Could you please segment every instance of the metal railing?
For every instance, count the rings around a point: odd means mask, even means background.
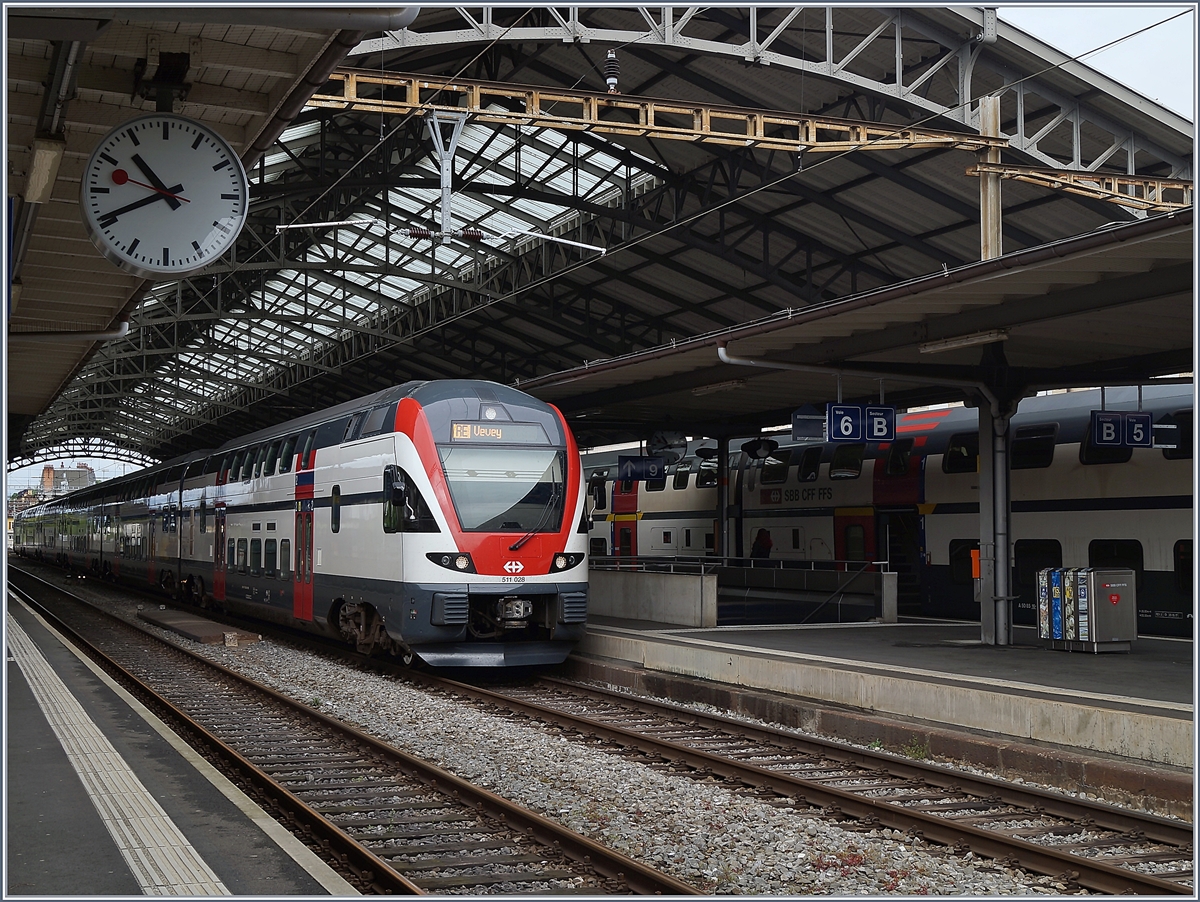
[[[714,573],[723,568],[824,571],[861,573],[873,566],[881,572],[890,572],[890,561],[860,561],[768,558],[726,557],[711,555],[700,557],[678,556],[594,555],[589,557],[589,568],[599,570],[624,570],[654,572],[702,574]]]

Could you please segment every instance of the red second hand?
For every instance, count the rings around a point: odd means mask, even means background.
[[[184,197],[142,182],[136,180],[129,177],[128,173],[122,169],[115,169],[112,174],[112,179],[115,184],[122,185],[128,182],[148,189],[172,198],[186,203],[190,203],[190,199]]]

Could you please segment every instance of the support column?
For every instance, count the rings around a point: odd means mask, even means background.
[[[988,400],[982,400],[978,407],[979,443],[978,451],[979,471],[978,496],[979,500],[979,539],[980,577],[978,585],[981,625],[981,642],[988,645],[996,645],[996,611],[992,601],[995,583],[995,526],[994,509],[995,497],[993,473],[994,462],[993,447],[994,430],[992,413]]]
[[[994,594],[995,645],[1011,645],[1012,616],[1010,592],[1011,574],[1011,510],[1009,489],[1010,462],[1008,453],[1011,443],[1010,419],[1012,412],[1004,411],[1001,416],[993,417],[993,508],[995,553]]]
[[[986,260],[1003,255],[1002,231],[1001,180],[999,174],[992,172],[980,173],[981,258]],[[978,109],[980,134],[984,136],[1000,137],[1000,99],[996,96],[980,97]],[[979,162],[1001,163],[1001,153],[998,147],[979,151]]]
[[[717,482],[717,527],[714,533],[714,549],[717,557],[727,557],[731,554],[728,538],[729,471],[728,460],[728,436],[722,435],[717,437],[717,463],[718,467]]]

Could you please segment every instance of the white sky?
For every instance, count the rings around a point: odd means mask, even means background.
[[[998,17],[1074,57],[1188,10],[1186,15],[1146,31],[1115,46],[1087,56],[1081,61],[1195,122],[1195,106],[1197,19],[1195,6],[1136,4],[1095,6],[1068,4],[1052,6],[1000,5]],[[7,493],[38,484],[43,463],[7,474]],[[82,460],[97,471],[97,479],[108,479],[137,469],[130,464],[92,459]],[[58,466],[72,466],[77,460],[65,458],[54,463]]]
[[[1005,5],[999,7],[998,14],[1000,18],[1072,56],[1088,51],[1188,10],[1187,14],[1098,53],[1087,56],[1081,61],[1193,121],[1196,78],[1196,11],[1194,6],[1175,6],[1140,3],[1103,6],[1062,5],[1053,7]]]

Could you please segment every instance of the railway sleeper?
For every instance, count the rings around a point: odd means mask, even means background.
[[[497,874],[466,875],[457,877],[418,879],[412,878],[413,882],[423,889],[438,889],[459,888],[475,886],[490,886],[506,883],[522,884],[529,883],[540,883],[552,880],[570,880],[578,876],[571,870],[554,870],[542,872],[512,872]]]
[[[507,864],[522,864],[546,862],[547,856],[543,854],[528,853],[464,858],[444,858],[405,862],[388,862],[395,871],[406,874],[432,870],[446,870],[471,867],[483,867]],[[420,883],[419,878],[413,881]]]

